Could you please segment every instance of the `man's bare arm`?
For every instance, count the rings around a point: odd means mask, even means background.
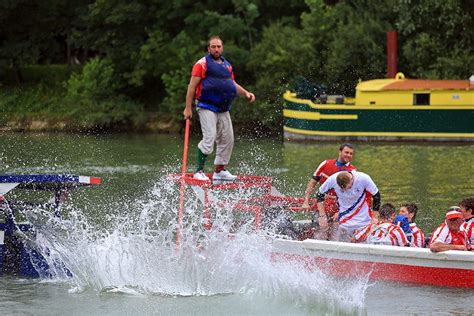
[[[323,228],[323,229],[328,227],[328,220],[327,215],[324,208],[324,202],[323,204],[325,194],[318,192],[317,197],[316,197],[318,202],[317,203],[318,212],[319,212],[318,222],[321,228]]]
[[[314,190],[317,184],[317,181],[311,178],[307,185],[305,192],[304,202],[302,206],[304,208],[308,208],[310,207],[309,202],[310,197]]]
[[[235,87],[236,85],[237,94],[240,96],[245,96],[248,100],[251,103],[255,101],[255,95],[252,93],[248,91],[241,86],[235,81],[234,80]]]
[[[433,252],[439,252],[451,250],[462,250],[460,251],[466,250],[466,247],[463,245],[458,245],[446,244],[439,242],[435,242],[430,245],[430,250]]]
[[[183,113],[185,121],[187,119],[191,119],[192,117],[192,104],[197,86],[202,79],[203,78],[192,76],[188,85],[188,87],[186,95],[186,103],[185,108]]]

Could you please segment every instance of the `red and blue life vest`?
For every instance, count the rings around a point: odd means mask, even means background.
[[[232,102],[238,93],[232,77],[232,66],[227,60],[222,57],[223,63],[220,64],[215,62],[211,56],[208,54],[205,56],[207,64],[206,75],[202,82],[202,88],[197,107],[204,108],[216,112],[225,112],[230,110]]]

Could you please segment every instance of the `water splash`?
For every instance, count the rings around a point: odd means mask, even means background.
[[[213,227],[210,231],[203,228],[202,206],[192,190],[187,190],[181,247],[177,249],[174,239],[177,228],[176,217],[178,206],[179,187],[164,175],[143,198],[129,203],[111,201],[106,209],[96,210],[106,219],[100,224],[94,223],[79,206],[71,205],[63,210],[66,216],[59,220],[46,210],[32,210],[26,215],[38,230],[37,240],[50,266],[48,278],[71,284],[70,293],[92,290],[101,293],[122,293],[128,295],[192,296],[241,295],[248,297],[283,298],[302,304],[325,304],[333,310],[363,308],[368,284],[366,277],[359,280],[346,280],[334,279],[315,269],[310,271],[300,263],[272,260],[272,241],[276,235],[270,228],[255,232],[252,216],[240,216],[225,206],[213,210]],[[246,198],[252,193],[242,190],[236,190],[231,194],[217,193],[218,198],[227,199]],[[238,217],[239,227],[233,224]]]

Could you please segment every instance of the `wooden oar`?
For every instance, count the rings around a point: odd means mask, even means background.
[[[180,241],[182,232],[183,224],[182,225],[184,206],[185,181],[185,177],[187,166],[187,160],[188,144],[190,124],[190,120],[186,119],[184,142],[182,170],[181,178],[180,199],[180,205],[178,213],[178,228],[176,236],[176,245],[179,250],[180,245]]]

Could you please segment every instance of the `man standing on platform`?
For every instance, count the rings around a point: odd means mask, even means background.
[[[356,169],[351,163],[354,151],[353,145],[346,143],[339,146],[339,153],[337,159],[326,160],[321,162],[313,174],[307,185],[305,193],[305,198],[302,207],[308,209],[310,208],[309,201],[312,194],[317,184],[321,185],[332,175],[341,171],[351,171]],[[324,199],[324,207],[328,221],[328,228],[323,230],[318,230],[314,238],[328,240],[335,240],[338,227],[338,222],[337,217],[338,207],[335,192],[334,190],[330,190],[326,195]],[[318,219],[313,217],[313,223]]]
[[[217,144],[215,160],[215,171],[212,178],[217,181],[232,181],[237,178],[224,168],[230,160],[234,142],[233,128],[230,115],[231,103],[237,95],[246,97],[250,103],[255,102],[255,95],[246,90],[235,81],[232,66],[222,55],[224,49],[222,40],[217,36],[212,36],[208,42],[208,54],[197,61],[192,70],[192,75],[188,87],[186,97],[186,106],[183,114],[185,120],[192,118],[192,104],[195,97],[203,136],[198,145],[197,160],[197,170],[193,178],[200,180],[209,180],[204,171],[204,166],[207,156],[213,152],[214,145]]]

